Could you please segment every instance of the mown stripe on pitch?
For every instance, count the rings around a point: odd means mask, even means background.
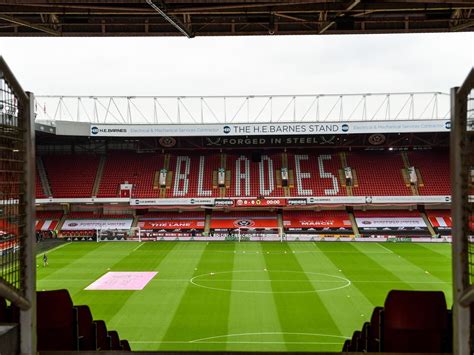
[[[360,328],[362,323],[370,318],[374,305],[366,296],[363,292],[350,283],[348,286],[335,290],[320,292],[319,295],[326,308],[331,310],[331,314],[342,335],[350,336],[354,330]],[[308,253],[307,251],[314,250],[314,243],[304,243],[296,244],[292,243],[290,246],[293,250],[298,261],[305,271],[329,275],[336,277],[350,278],[346,274],[340,271],[340,267],[333,263],[324,252],[318,250],[318,252]],[[312,279],[316,275],[310,275]],[[343,341],[341,338],[341,349]],[[351,254],[357,255],[357,252]]]
[[[452,252],[451,245],[450,243],[446,243],[442,242],[444,243],[419,243],[418,245],[422,246],[427,249],[444,257],[448,259],[451,264],[452,256]]]
[[[391,253],[385,252],[380,254],[374,253],[374,246],[369,243],[358,243],[365,245],[368,254],[365,254],[363,248],[357,248],[357,244],[345,242],[343,243],[333,243],[321,242],[314,244],[314,247],[324,252],[327,251],[324,255],[336,265],[342,274],[351,281],[352,287],[356,287],[374,306],[382,306],[388,292],[392,289],[412,289],[412,287],[398,276],[396,272],[393,272],[385,267],[383,262],[379,262],[372,257],[380,256],[385,257]],[[347,253],[334,253],[335,249]],[[374,281],[373,283],[367,282],[356,282],[359,281]],[[379,283],[376,281],[384,281]]]
[[[312,293],[274,293],[273,295],[277,309],[278,315],[283,332],[292,333],[308,333],[334,335],[341,335],[337,326],[331,315],[331,311],[326,308],[317,292]],[[292,271],[298,273],[298,279],[301,279],[301,283],[302,289],[307,290],[314,289],[312,284],[306,276],[303,269],[289,247],[286,243],[274,243],[269,242],[261,244],[267,268],[270,272],[272,278],[271,271]],[[293,344],[288,343],[287,347],[289,351],[333,351],[341,349],[339,345],[315,344]],[[270,283],[274,292],[280,292],[288,289],[284,282],[279,282],[274,281]],[[286,341],[291,342],[295,340],[291,335],[285,334],[284,337]],[[286,254],[282,254],[281,251],[286,251]],[[285,274],[281,273],[287,277],[292,277]]]
[[[250,277],[270,281],[268,274],[264,271],[266,264],[261,243],[253,242],[243,242],[235,244],[237,253],[234,258],[234,270],[236,274],[233,278],[230,308],[228,323],[228,334],[244,334],[253,333],[253,335],[234,336],[224,339],[229,342],[226,347],[226,351],[287,351],[286,343],[282,334],[282,330],[270,282],[256,283],[238,282],[238,279],[246,279]],[[254,291],[264,291],[269,293],[237,292],[241,290]],[[247,274],[240,271],[253,270]],[[263,335],[260,333],[273,333]],[[246,340],[251,342],[246,344]]]
[[[192,271],[198,263],[205,248],[204,244],[196,243],[192,253],[189,253],[189,244],[181,242],[171,242],[172,248],[162,259],[156,270],[158,274],[143,290],[135,292],[121,311],[113,320],[115,324],[119,324],[123,334],[130,342],[134,341],[145,342],[161,340],[168,328],[186,288],[187,282],[192,275]],[[162,247],[162,242],[146,244],[152,249],[142,247],[134,252],[140,254],[146,254],[152,257],[158,257],[159,254],[163,254]],[[157,343],[133,344],[133,350],[156,350],[158,347]],[[161,279],[168,280],[162,283]],[[178,281],[172,283],[173,279]]]
[[[392,258],[402,260],[407,265],[411,265],[413,269],[412,275],[415,276],[417,281],[423,281],[423,283],[415,284],[415,288],[421,290],[440,290],[444,291],[449,302],[451,302],[452,287],[451,286],[451,264],[450,260],[416,243],[385,243],[385,246],[393,253]],[[433,283],[429,284],[431,280]]]
[[[157,244],[148,242],[141,248],[139,252],[132,251],[136,245],[121,243],[124,249],[122,255],[118,254],[118,250],[116,242],[111,242],[110,245],[104,245],[102,254],[96,255],[96,259],[101,259],[109,264],[102,270],[101,275],[111,271],[154,271],[171,251],[175,248],[175,243],[163,243]],[[85,304],[89,305],[95,319],[102,319],[106,321],[108,328],[120,331],[120,324],[116,321],[122,319],[128,311],[124,308],[127,304],[130,298],[143,291],[101,291],[99,290],[89,291],[84,290],[73,296],[75,304]],[[117,253],[117,256],[111,255],[111,251]],[[156,250],[159,246],[159,252]]]
[[[184,341],[184,344],[163,343],[159,345],[159,350],[225,350],[225,344],[214,344],[202,342],[186,343],[196,339],[211,337],[228,333],[228,320],[230,304],[230,292],[214,290],[199,287],[189,282],[183,295],[165,334],[161,341]],[[206,247],[193,273],[192,277],[214,273],[233,270],[235,242],[209,242]],[[232,287],[231,272],[228,278],[219,284],[223,289]]]
[[[44,268],[42,258],[45,253],[43,253],[37,256],[36,260],[37,268],[37,279],[38,291],[46,287],[42,287],[41,281],[54,275],[54,278],[58,279],[62,278],[55,275],[63,273],[67,274],[65,270],[68,268],[74,269],[76,265],[80,263],[80,259],[85,257],[89,254],[94,252],[99,246],[98,243],[76,242],[78,243],[70,243],[57,250],[52,250],[46,253],[48,257],[48,266]],[[61,285],[51,285],[52,288],[49,288],[50,284],[44,285],[50,289],[61,288]]]

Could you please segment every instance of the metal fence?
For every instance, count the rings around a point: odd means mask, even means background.
[[[473,352],[471,333],[470,307],[474,302],[474,202],[468,198],[473,194],[474,186],[474,69],[472,69],[462,86],[451,89],[451,163],[453,239],[452,249],[453,263],[453,295],[454,325],[454,354],[467,354]]]
[[[5,298],[20,309],[20,341],[22,353],[35,353],[35,292],[34,233],[33,229],[34,223],[34,137],[32,128],[34,95],[25,93],[2,58],[0,56],[0,296]]]

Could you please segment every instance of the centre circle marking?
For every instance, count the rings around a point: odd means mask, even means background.
[[[339,290],[350,286],[352,284],[350,280],[341,276],[322,273],[298,271],[278,270],[269,270],[265,271],[259,270],[242,270],[238,271],[228,271],[208,273],[201,274],[193,277],[189,280],[190,283],[198,287],[219,291],[234,292],[260,294],[299,294],[318,293]],[[344,284],[323,289],[285,291],[268,291],[250,290],[220,287],[208,286],[198,282],[206,277],[209,278],[205,280],[211,280],[217,275],[230,274],[234,274],[236,273],[249,273],[253,274],[257,273],[264,274],[280,273],[297,274],[313,275],[326,277],[334,279],[333,281],[324,281],[318,280],[321,282],[343,283]],[[239,281],[260,282],[263,280],[241,280]],[[291,281],[289,280],[270,280],[264,280],[270,282],[281,281]],[[311,283],[317,280],[299,280],[302,281],[308,281]],[[219,281],[218,277],[215,281]]]

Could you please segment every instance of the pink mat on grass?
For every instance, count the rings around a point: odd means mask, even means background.
[[[85,290],[142,290],[153,278],[159,272],[109,272],[104,275],[88,286]]]

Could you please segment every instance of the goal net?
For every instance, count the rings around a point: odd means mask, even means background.
[[[246,241],[278,241],[283,242],[286,238],[283,228],[279,227],[277,228],[258,230],[246,228],[238,228],[235,232],[235,240],[239,242]]]

